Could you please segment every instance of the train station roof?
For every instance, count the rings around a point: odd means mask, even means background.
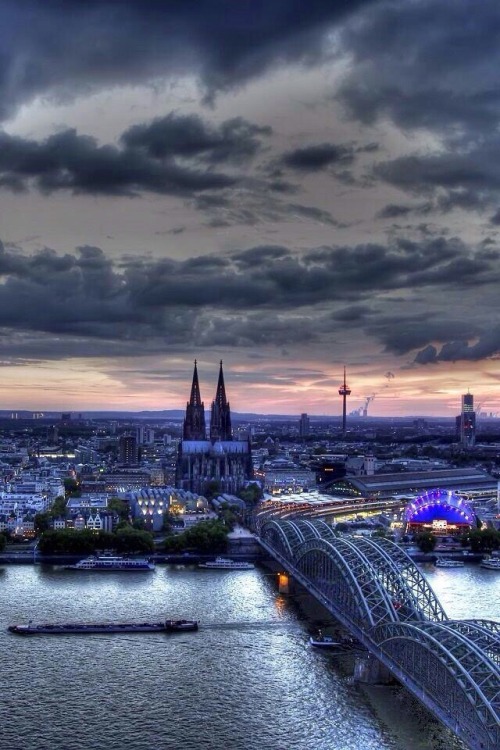
[[[468,467],[466,468],[452,469],[418,472],[401,472],[390,474],[380,474],[357,476],[347,476],[330,486],[329,491],[335,494],[336,485],[342,483],[344,486],[348,484],[361,495],[367,495],[390,496],[407,492],[412,494],[435,488],[450,489],[461,491],[486,490],[497,490],[497,480],[486,472],[480,469]]]

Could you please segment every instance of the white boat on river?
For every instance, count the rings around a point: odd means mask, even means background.
[[[232,571],[250,570],[255,568],[253,563],[242,561],[235,561],[231,559],[222,557],[218,557],[213,561],[209,561],[204,563],[200,563],[197,567],[208,569]]]
[[[91,556],[81,560],[73,565],[64,566],[67,570],[88,571],[95,571],[99,572],[106,571],[151,571],[155,570],[155,563],[145,558],[126,558],[118,556],[106,555],[102,556]]]
[[[456,560],[448,558],[439,558],[435,564],[437,568],[463,568],[465,563],[461,560]]]

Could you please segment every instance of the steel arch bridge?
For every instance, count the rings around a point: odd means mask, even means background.
[[[406,552],[389,540],[338,536],[325,521],[299,520],[282,521],[264,517],[256,521],[261,545],[300,583],[311,593],[403,684],[441,721],[463,740],[471,750],[500,750],[500,623],[483,620],[452,621],[447,616],[429,584]]]

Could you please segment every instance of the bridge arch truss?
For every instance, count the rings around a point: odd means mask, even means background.
[[[500,747],[500,623],[484,620],[450,621],[435,594],[411,558],[400,548],[390,541],[336,535],[332,527],[322,521],[296,520],[279,521],[267,518],[258,527],[261,544],[314,595],[404,684],[443,722],[475,749],[496,750]]]

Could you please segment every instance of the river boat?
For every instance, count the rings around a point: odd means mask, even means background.
[[[241,561],[234,561],[234,560],[222,557],[218,557],[213,561],[209,561],[198,565],[199,568],[234,571],[254,569],[254,564],[249,562]]]
[[[167,619],[159,622],[127,623],[106,622],[72,623],[45,623],[35,624],[31,621],[27,624],[9,625],[8,630],[12,633],[19,635],[52,634],[56,635],[65,634],[95,634],[118,633],[140,633],[163,632],[169,633],[198,631],[198,621],[182,619],[178,620]]]
[[[317,636],[311,636],[309,639],[309,643],[316,648],[327,649],[334,649],[338,651],[364,650],[362,644],[352,636],[346,635],[336,639],[333,636],[325,635],[319,632]]]
[[[315,647],[328,649],[329,648],[345,648],[344,644],[340,641],[336,640],[330,636],[319,634],[317,637],[311,636],[309,640],[310,644]]]
[[[198,621],[181,619],[182,620],[165,620],[165,630],[168,632],[189,632],[198,630]]]
[[[155,563],[145,558],[126,558],[118,556],[106,555],[101,556],[90,556],[81,560],[75,564],[64,566],[68,570],[104,572],[102,571],[117,571],[121,572],[134,571],[151,571],[155,570]]]
[[[483,558],[480,563],[480,567],[485,569],[492,570],[496,570],[500,571],[500,558],[487,557],[489,558]]]
[[[465,566],[463,560],[456,560],[449,558],[440,558],[435,563],[436,567],[441,568],[461,568]]]

